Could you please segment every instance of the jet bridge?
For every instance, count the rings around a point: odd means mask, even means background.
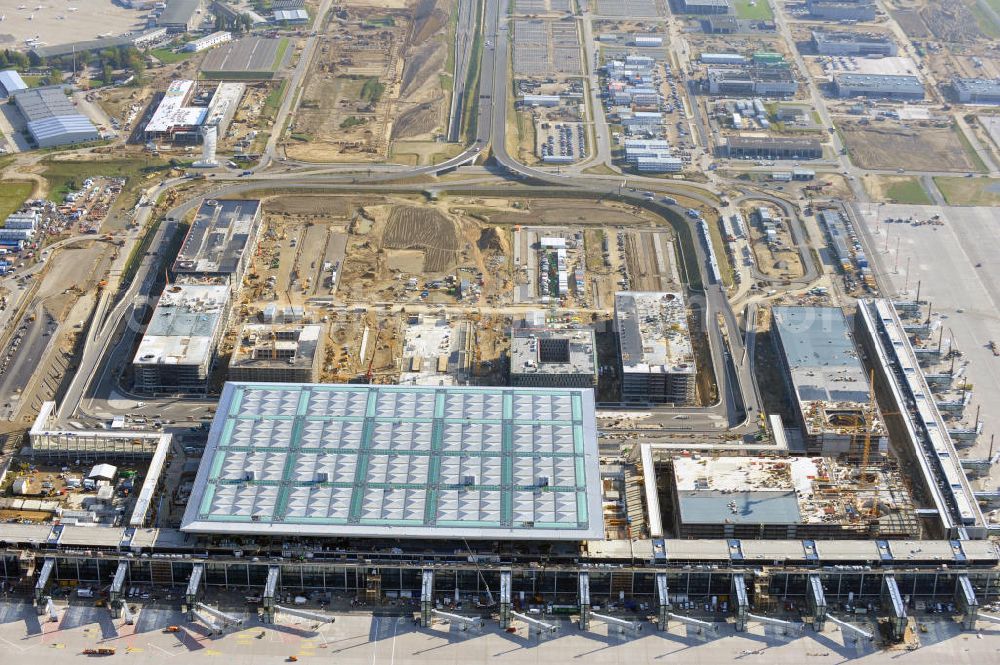
[[[669,588],[666,573],[656,573],[655,578],[655,583],[657,591],[658,607],[658,630],[662,631],[666,631],[668,627],[668,614],[671,607],[669,601]]]
[[[193,613],[194,607],[198,604],[201,591],[201,585],[204,575],[204,564],[200,563],[194,563],[185,594],[185,602],[189,614]]]
[[[960,574],[957,579],[955,593],[955,604],[962,613],[962,627],[966,630],[974,630],[977,620],[979,612],[979,604],[973,587],[967,574]]]
[[[261,604],[263,612],[262,619],[264,623],[273,623],[275,618],[275,600],[280,580],[280,567],[276,565],[269,565],[264,592],[261,599]]]
[[[199,602],[194,605],[192,613],[195,617],[211,629],[219,633],[224,632],[227,628],[242,626],[244,621],[239,618],[221,611],[203,603]]]
[[[434,584],[434,569],[424,569],[422,573],[420,605],[420,624],[425,627],[430,626],[432,613],[434,602],[433,596]]]
[[[755,614],[747,613],[746,616],[748,620],[752,620],[762,624],[773,626],[781,629],[783,634],[796,633],[800,632],[802,628],[802,624],[790,621]]]
[[[199,621],[210,630],[212,634],[221,635],[224,631],[224,625],[215,621],[211,616],[196,609],[190,610],[191,620]]]
[[[581,571],[579,574],[579,628],[582,630],[589,630],[591,612],[590,585],[589,572]]]
[[[821,632],[824,628],[827,610],[827,606],[820,576],[817,574],[812,574],[808,576],[807,591],[807,602],[809,611],[809,615],[812,619],[813,628],[817,632]]]
[[[124,592],[124,587],[129,569],[128,561],[120,561],[113,578],[109,591],[109,600],[108,605],[113,618],[119,618],[122,612],[122,607],[126,605]]]
[[[675,614],[671,612],[667,612],[667,618],[693,627],[698,628],[699,632],[710,631],[716,631],[716,627],[713,623],[682,615]]]
[[[853,642],[860,638],[869,641],[875,638],[873,634],[845,621],[839,619],[832,615],[827,614],[826,619],[841,628],[842,632]]]
[[[892,640],[898,642],[904,639],[908,619],[905,606],[894,575],[888,574],[883,576],[881,596],[881,605],[890,625],[890,636]]]
[[[500,590],[499,619],[500,627],[504,629],[510,627],[512,615],[512,604],[511,600],[512,594],[512,573],[510,570],[500,571]]]
[[[481,618],[475,617],[469,617],[436,609],[430,609],[431,616],[448,620],[459,625],[463,631],[473,628],[481,628],[486,624]]]
[[[747,629],[749,606],[747,595],[745,578],[743,573],[736,573],[731,576],[731,597],[735,619],[735,629],[739,632],[743,632]]]
[[[319,612],[284,606],[273,605],[274,615],[273,620],[276,621],[277,614],[285,614],[317,623],[331,623],[335,622],[335,618]]]
[[[510,613],[511,617],[516,618],[527,624],[538,633],[555,633],[558,627],[556,625],[545,622],[522,613],[511,611]]]
[[[39,614],[44,613],[44,607],[48,598],[48,589],[55,564],[55,559],[52,557],[45,557],[39,576],[34,589],[34,603]]]
[[[616,626],[621,634],[627,631],[635,633],[640,632],[642,628],[642,624],[637,621],[631,621],[624,619],[607,615],[595,613],[591,613],[591,617],[602,621],[610,626]]]

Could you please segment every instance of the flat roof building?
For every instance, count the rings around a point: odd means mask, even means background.
[[[858,21],[870,21],[876,17],[876,7],[873,0],[807,0],[806,5],[809,15],[816,18],[835,20]]]
[[[772,333],[795,413],[808,452],[826,455],[849,454],[859,456],[866,432],[871,432],[871,448],[876,454],[887,447],[885,432],[877,407],[872,408],[869,381],[854,344],[843,311],[834,307],[798,307],[787,306],[772,308]]]
[[[855,466],[841,464],[831,458],[817,457],[766,458],[758,457],[719,457],[705,458],[675,457],[671,463],[670,491],[673,502],[676,534],[682,538],[805,539],[896,538],[920,538],[920,528],[912,501],[897,471],[880,471],[875,482],[861,483]]]
[[[101,138],[98,130],[88,118],[80,113],[67,95],[62,85],[16,90],[11,96],[12,101],[25,120],[30,135],[39,148],[51,147],[93,141]]]
[[[592,390],[473,387],[431,387],[331,384],[261,384],[229,382],[225,385],[180,530],[191,533],[277,536],[361,537],[565,541],[605,538],[593,394]]]
[[[720,148],[726,157],[737,159],[792,159],[801,160],[822,158],[823,152],[821,143],[815,139],[801,139],[774,137],[737,136],[728,136]]]
[[[201,7],[201,0],[166,0],[166,6],[156,20],[157,26],[165,28],[171,33],[187,32],[193,30],[197,25],[199,15],[198,11]]]
[[[106,37],[89,40],[84,40],[53,45],[38,46],[31,48],[31,53],[42,59],[59,57],[63,56],[126,46],[144,47],[165,37],[166,30],[159,28],[110,37]]]
[[[597,385],[597,357],[594,331],[589,328],[563,329],[546,328],[513,328],[511,334],[510,365],[511,385],[517,387],[568,387],[591,388]]]
[[[246,80],[268,80],[273,78],[287,56],[288,38],[245,37],[225,44],[207,54],[201,64],[201,74],[204,78],[215,79]]]
[[[793,96],[798,91],[798,83],[790,67],[781,66],[750,66],[741,68],[709,67],[707,76],[709,93],[715,95],[781,97]]]
[[[318,381],[324,343],[323,326],[318,324],[267,325],[263,324],[247,324],[242,329],[232,354],[227,373],[228,381],[314,383]]]
[[[232,199],[207,199],[202,204],[186,236],[171,271],[177,280],[215,278],[223,280],[236,290],[240,287],[246,269],[250,262],[261,226],[261,208],[259,200]]]
[[[190,104],[196,89],[195,80],[179,79],[171,82],[162,96],[156,109],[145,126],[144,133],[147,141],[162,139],[188,143],[197,143],[201,137],[199,129],[204,122],[208,111],[207,106],[194,106]]]
[[[977,104],[1000,104],[1000,80],[994,79],[954,78],[951,85],[957,101],[962,103]]]
[[[151,394],[174,393],[204,394],[208,387],[208,379],[218,342],[224,330],[230,307],[230,291],[227,285],[180,284],[167,286],[156,305],[133,360],[136,390]]]
[[[707,15],[712,14],[728,14],[732,13],[732,7],[731,0],[673,0],[673,6],[678,13],[687,14]]]
[[[225,43],[232,41],[232,33],[228,31],[218,31],[208,35],[191,41],[184,45],[184,50],[190,52],[198,52],[216,47]]]
[[[665,292],[618,292],[615,296],[615,327],[618,337],[622,371],[622,400],[627,402],[692,404],[696,396],[696,365],[687,321],[688,311],[682,294]]]
[[[29,88],[18,72],[14,70],[5,70],[0,72],[0,96],[8,97],[15,92]]]
[[[857,56],[879,55],[888,56],[896,56],[898,49],[896,43],[890,36],[872,33],[844,32],[828,32],[814,29],[811,33],[813,45],[819,55]]]
[[[911,75],[875,74],[836,73],[834,77],[834,88],[838,97],[843,98],[858,97],[881,98],[905,100],[922,100],[926,96],[923,84],[918,77]]]

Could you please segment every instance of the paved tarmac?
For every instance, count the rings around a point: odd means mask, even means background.
[[[522,663],[585,663],[589,665],[687,662],[711,665],[744,661],[764,665],[815,663],[887,663],[899,660],[905,663],[988,663],[1000,660],[1000,629],[962,633],[956,623],[944,620],[928,624],[918,649],[881,649],[859,642],[845,642],[844,635],[831,627],[819,635],[808,629],[799,636],[788,637],[754,622],[746,633],[736,634],[731,624],[719,624],[718,634],[700,634],[677,623],[664,633],[647,623],[637,636],[623,635],[595,620],[592,632],[583,632],[567,620],[561,621],[556,635],[538,636],[519,623],[516,633],[504,633],[489,621],[484,629],[461,630],[455,624],[441,623],[427,629],[415,625],[409,616],[373,616],[369,613],[339,614],[335,623],[320,625],[289,617],[279,617],[279,623],[265,626],[250,617],[243,628],[220,637],[208,635],[204,628],[190,622],[178,608],[155,603],[142,609],[134,627],[111,619],[107,609],[80,605],[61,607],[57,623],[44,620],[27,602],[0,602],[0,662],[30,663],[45,659],[47,665],[78,662],[90,658],[82,653],[85,648],[114,647],[117,653],[105,659],[111,663],[122,659],[137,665],[192,663],[210,656],[222,661],[250,665],[287,662],[289,655],[304,663],[323,662],[350,665],[399,664],[470,665],[489,662]],[[179,633],[163,632],[170,625],[180,626]]]

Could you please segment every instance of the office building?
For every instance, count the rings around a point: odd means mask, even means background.
[[[726,138],[720,148],[724,155],[730,158],[741,159],[802,160],[823,158],[822,144],[817,139],[800,139],[773,137],[731,136]]]
[[[840,21],[869,21],[874,19],[876,15],[876,6],[873,0],[807,0],[806,5],[809,16],[816,18]]]
[[[875,455],[886,450],[888,442],[877,407],[873,407],[868,377],[860,361],[845,318],[841,310],[833,307],[783,307],[772,309],[772,333],[791,400],[791,405],[808,453],[831,455],[847,454],[860,459],[864,439],[870,436],[870,450]]]
[[[872,33],[840,32],[828,32],[820,30],[811,31],[812,43],[818,54],[823,55],[848,56],[867,56],[871,55],[896,56],[898,49],[896,43],[890,36]]]
[[[708,92],[713,95],[740,96],[784,97],[792,96],[797,92],[798,84],[791,69],[787,67],[767,67],[753,66],[740,68],[709,67],[707,76]]]
[[[313,383],[318,382],[323,353],[325,335],[321,324],[247,324],[242,329],[230,360],[227,376],[229,381],[266,382]]]
[[[615,328],[618,336],[620,357],[622,365],[622,400],[627,402],[691,404],[695,401],[697,372],[687,319],[688,313],[682,293],[662,292],[620,292],[615,294]]]
[[[595,336],[591,328],[562,329],[544,328],[513,328],[511,334],[510,365],[511,385],[517,387],[567,387],[592,388],[597,385],[598,373]]]
[[[150,394],[205,394],[208,390],[208,381],[218,343],[223,333],[230,306],[230,291],[227,285],[180,284],[167,286],[156,305],[133,360],[135,390]]]
[[[209,199],[203,202],[185,238],[171,270],[176,281],[196,281],[208,279],[216,279],[238,291],[256,245],[261,225],[261,208],[259,200],[230,199]]]
[[[232,41],[233,37],[232,33],[227,31],[218,31],[203,37],[193,40],[184,45],[184,50],[190,52],[200,52]]]
[[[838,97],[842,98],[861,97],[916,101],[924,99],[925,93],[923,83],[916,76],[908,75],[871,74],[837,73],[834,77],[834,88]]]

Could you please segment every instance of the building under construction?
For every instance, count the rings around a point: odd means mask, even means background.
[[[875,459],[887,451],[888,441],[882,419],[873,400],[868,377],[859,358],[842,310],[832,307],[775,307],[772,311],[772,333],[807,453],[827,456],[846,455],[863,462]]]
[[[669,475],[669,489],[676,533],[680,538],[811,539],[889,538],[919,538],[920,526],[908,492],[896,470],[875,469],[863,473],[855,464],[844,465],[828,457],[767,458],[755,457],[718,457],[708,458],[678,457],[671,461],[672,471]]]
[[[248,324],[241,331],[238,344],[234,348],[228,369],[228,379],[234,381],[314,383],[319,380],[319,368],[323,344],[323,326],[317,324],[301,325],[282,325]]]

